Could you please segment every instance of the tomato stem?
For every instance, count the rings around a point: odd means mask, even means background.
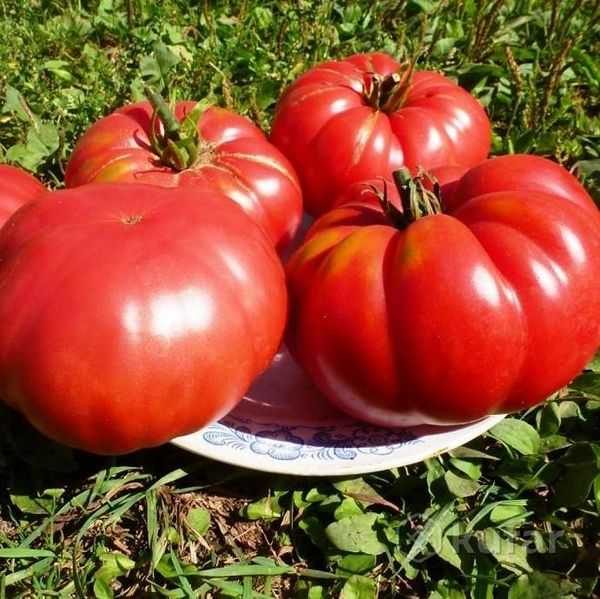
[[[414,62],[411,62],[405,70],[401,72],[397,72],[384,76],[377,74],[371,74],[365,89],[365,98],[368,104],[374,108],[387,113],[391,113],[397,111],[405,102],[411,87],[414,70]]]
[[[213,149],[211,144],[201,138],[198,129],[199,120],[207,106],[205,102],[198,102],[180,123],[161,94],[147,86],[145,90],[146,95],[153,108],[153,112],[149,135],[152,148],[159,157],[161,164],[180,171],[194,167],[201,163],[210,161]],[[165,132],[161,134],[157,125],[160,118]]]
[[[148,85],[145,88],[145,93],[155,112],[163,123],[166,137],[175,141],[179,141],[180,137],[180,125],[175,116],[164,99],[161,94],[152,89]]]
[[[412,82],[417,61],[422,51],[426,26],[422,21],[416,49],[410,59],[401,65],[398,71],[385,76],[377,73],[370,73],[365,86],[364,97],[369,105],[388,114],[398,111],[405,103],[412,86]]]
[[[392,113],[400,109],[404,104],[406,100],[412,84],[412,80],[414,72],[415,62],[412,60],[407,69],[402,72],[402,74],[395,73],[391,76],[396,76],[397,81],[395,85],[393,86],[389,95],[381,107],[381,110],[387,113]]]
[[[399,193],[402,211],[389,200],[385,182],[383,193],[378,193],[374,188],[384,212],[395,228],[403,230],[420,218],[442,213],[439,184],[431,175],[421,172],[413,178],[407,168],[403,168],[393,172],[393,179]],[[428,189],[425,183],[428,181],[432,189]]]

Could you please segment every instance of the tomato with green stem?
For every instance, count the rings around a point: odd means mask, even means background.
[[[287,159],[266,138],[260,129],[247,119],[228,110],[189,101],[176,102],[173,112],[158,93],[147,90],[150,101],[125,106],[94,123],[78,142],[67,165],[65,181],[68,188],[94,182],[137,182],[173,188],[186,187],[202,191],[209,187],[238,203],[253,220],[262,226],[279,249],[283,249],[295,235],[302,217],[302,195],[295,171]]]
[[[278,105],[270,139],[290,160],[296,168],[302,183],[307,211],[316,216],[330,209],[335,196],[354,182],[381,176],[390,178],[393,170],[406,167],[415,175],[419,168],[429,169],[441,167],[472,167],[487,157],[491,143],[491,127],[485,111],[475,98],[448,78],[436,72],[414,70],[414,63],[401,65],[390,56],[379,51],[319,64],[298,78],[285,92]]]
[[[582,369],[600,345],[600,218],[597,206],[575,178],[559,165],[539,157],[515,155],[490,159],[473,168],[454,182],[450,176],[439,197],[430,190],[439,188],[420,178],[414,181],[397,178],[398,193],[390,180],[354,186],[345,193],[338,206],[317,220],[287,265],[291,307],[288,340],[291,350],[318,387],[332,402],[356,417],[382,426],[467,423],[490,414],[509,412],[532,406],[567,384]]]

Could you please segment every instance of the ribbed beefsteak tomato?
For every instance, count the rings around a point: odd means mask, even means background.
[[[32,175],[22,169],[8,165],[0,165],[0,227],[6,222],[15,211],[23,205],[34,199],[42,193],[46,191],[45,187]]]
[[[492,413],[503,413],[534,405],[569,382],[586,364],[600,344],[600,215],[594,203],[576,179],[560,166],[541,158],[517,155],[491,159],[466,172],[441,202],[416,183],[399,182],[401,211],[391,192],[383,201],[381,183],[378,191],[356,185],[345,194],[344,203],[317,220],[288,264],[288,286],[291,296],[290,349],[329,400],[354,416],[381,425],[447,424],[468,422]]]
[[[439,73],[428,71],[413,71],[412,67],[402,66],[386,53],[357,54],[343,60],[326,62],[311,69],[295,81],[280,100],[274,121],[271,139],[291,161],[296,168],[302,183],[306,210],[313,215],[318,215],[330,209],[335,196],[351,183],[379,176],[391,176],[391,172],[403,166],[414,172],[419,168],[431,169],[442,166],[470,167],[485,159],[490,149],[491,131],[487,116],[478,101],[466,91]]]
[[[0,233],[0,397],[24,414],[42,433],[65,444],[101,454],[117,454],[159,444],[200,427],[225,414],[241,398],[257,375],[268,366],[281,341],[288,307],[284,271],[272,244],[264,232],[233,202],[211,190],[184,188],[173,190],[138,184],[94,184],[46,195],[18,211]]]
[[[171,187],[188,187],[203,190],[210,185],[238,203],[250,217],[263,226],[279,249],[285,247],[297,230],[302,216],[302,195],[297,177],[291,164],[254,124],[244,117],[218,107],[194,110],[196,103],[188,101],[177,102],[173,115],[158,96],[153,100],[160,111],[152,127],[154,108],[149,102],[141,102],[123,107],[96,122],[79,140],[68,163],[65,175],[67,188],[93,182],[136,182]]]

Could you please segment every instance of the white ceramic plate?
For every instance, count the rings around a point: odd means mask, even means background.
[[[462,445],[480,435],[502,420],[503,415],[491,416],[472,424],[452,427],[438,427],[424,426],[401,429],[390,429],[366,425],[336,411],[319,393],[284,348],[276,357],[271,367],[256,382],[237,408],[220,421],[191,434],[174,440],[175,445],[200,455],[238,466],[268,472],[310,476],[334,476],[366,473],[412,464]]]

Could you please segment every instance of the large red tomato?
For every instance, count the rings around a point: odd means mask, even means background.
[[[239,401],[255,377],[269,364],[280,343],[286,319],[287,299],[283,267],[268,236],[234,203],[216,192],[189,188],[174,190],[135,184],[90,185],[49,194],[18,211],[0,233],[0,397],[19,410],[44,434],[68,445],[103,454],[117,454],[160,444],[180,434],[188,433],[225,414]]]
[[[292,311],[288,337],[292,351],[323,393],[344,410],[359,418],[381,425],[443,424],[468,422],[492,413],[502,413],[532,406],[569,382],[581,370],[600,344],[600,215],[595,205],[578,181],[559,165],[540,158],[519,155],[491,159],[470,170],[455,184],[442,213],[434,213],[438,199],[408,184],[401,185],[403,213],[388,182],[388,202],[380,202],[372,189],[356,185],[343,197],[343,204],[320,218],[310,229],[306,239],[287,264]],[[427,215],[414,219],[419,208]]]
[[[0,227],[6,222],[15,211],[23,205],[34,199],[46,190],[44,187],[34,176],[23,170],[13,166],[0,164]]]
[[[78,142],[67,166],[65,177],[67,188],[93,182],[133,182],[153,184],[168,187],[189,187],[202,190],[209,184],[236,202],[258,223],[265,228],[280,250],[291,240],[299,225],[302,214],[302,197],[297,177],[291,164],[266,138],[262,132],[246,118],[221,108],[211,107],[195,115],[194,121],[183,127],[182,123],[197,104],[183,100],[175,105],[175,117],[179,124],[179,131],[171,131],[167,136],[161,121],[157,120],[153,136],[152,121],[153,109],[149,101],[126,106],[95,123]],[[194,152],[186,152],[187,143],[195,146]]]
[[[470,167],[485,159],[490,149],[491,137],[490,124],[482,107],[471,95],[450,80],[436,72],[405,69],[386,53],[357,54],[344,60],[326,62],[315,67],[295,81],[280,100],[273,126],[271,140],[291,161],[296,168],[303,186],[306,209],[310,214],[318,215],[330,209],[335,196],[351,183],[379,176],[391,176],[392,171],[404,166],[414,172],[420,167],[430,169],[442,166],[457,166]]]

